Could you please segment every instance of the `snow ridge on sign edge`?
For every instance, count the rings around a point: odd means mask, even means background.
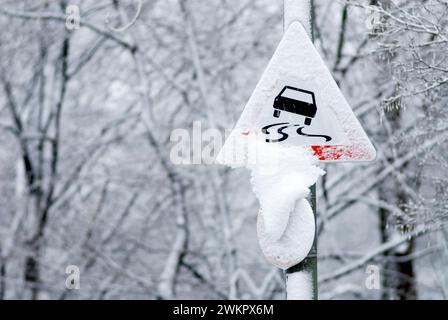
[[[303,76],[301,71],[304,64],[310,66],[307,72],[313,76],[319,75],[319,94],[333,96],[336,102],[326,106],[333,110],[351,145],[329,146],[320,145],[310,146],[310,150],[322,161],[329,162],[337,161],[341,162],[364,161],[373,161],[376,157],[376,151],[338,86],[325,63],[311,41],[302,25],[298,22],[294,22],[288,28],[244,109],[235,127],[227,139],[216,159],[218,163],[234,167],[243,167],[247,165],[248,157],[248,142],[247,135],[259,129],[253,127],[259,114],[259,107],[274,88],[280,78],[290,76],[292,70],[296,70],[306,79],[310,76]]]

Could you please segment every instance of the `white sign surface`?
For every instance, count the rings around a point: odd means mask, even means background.
[[[266,136],[265,143],[276,143],[284,145],[306,145],[310,147],[321,161],[372,161],[376,155],[376,151],[364,131],[337,85],[328,69],[302,26],[299,22],[293,22],[285,33],[276,51],[247,104],[237,124],[217,158],[218,162],[229,165],[235,166],[242,165],[231,162],[237,152],[245,152],[244,145],[249,134],[261,134]]]

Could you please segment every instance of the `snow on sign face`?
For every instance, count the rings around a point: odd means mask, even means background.
[[[309,146],[310,150],[322,161],[372,161],[377,153],[320,56],[300,23],[295,21],[289,26],[268,66],[246,106],[236,126],[227,140],[217,159],[221,163],[233,166],[242,165],[231,162],[237,152],[246,152],[247,137],[252,134],[262,135],[266,143],[290,146]]]

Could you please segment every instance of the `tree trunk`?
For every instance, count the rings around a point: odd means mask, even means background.
[[[6,274],[6,263],[5,259],[3,255],[2,249],[0,246],[0,300],[4,300],[5,299],[6,287],[5,289],[6,284],[5,280]]]
[[[415,276],[413,260],[411,257],[414,249],[414,239],[411,238],[407,243],[393,250],[388,251],[384,253],[383,274],[382,278],[383,287],[382,298],[386,300],[415,300],[417,297],[417,291],[414,280]],[[390,241],[395,235],[412,231],[412,227],[403,220],[407,217],[398,217],[384,208],[380,208],[379,212],[381,239],[382,243]],[[393,205],[400,209],[406,215],[406,207],[409,202],[409,197],[401,185],[401,182],[396,180],[388,181],[379,186],[379,196],[380,200]],[[399,130],[401,122],[401,107],[386,112],[385,118],[389,125],[395,130]],[[390,157],[386,160],[391,163],[394,159]],[[397,153],[401,151],[398,148]],[[390,154],[393,154],[392,149]],[[404,165],[403,169],[407,168]]]

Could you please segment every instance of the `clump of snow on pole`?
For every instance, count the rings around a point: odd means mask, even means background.
[[[317,166],[317,160],[306,147],[298,146],[288,146],[265,143],[264,138],[256,134],[252,134],[247,137],[249,148],[247,167],[251,172],[253,190],[260,202],[260,210],[258,220],[258,236],[262,250],[268,261],[282,269],[286,269],[295,265],[304,259],[310,251],[314,240],[315,230],[314,215],[311,207],[306,199],[310,192],[309,187],[315,184],[319,177],[326,173]]]

